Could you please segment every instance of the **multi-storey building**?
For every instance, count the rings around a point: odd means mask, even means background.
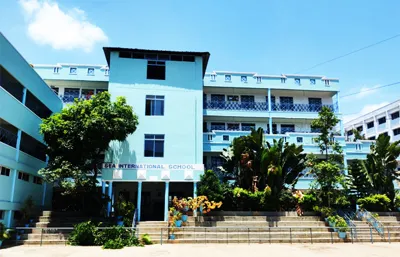
[[[358,130],[366,139],[371,140],[376,140],[377,137],[382,134],[390,136],[391,141],[395,141],[400,140],[400,99],[389,104],[371,112],[345,123],[345,132],[348,140],[354,140],[354,130]]]
[[[112,97],[124,96],[139,117],[139,126],[136,132],[128,137],[126,141],[113,143],[108,151],[102,173],[103,189],[113,198],[122,195],[136,202],[142,220],[156,219],[161,220],[167,218],[168,201],[173,196],[193,196],[196,192],[196,184],[205,168],[217,169],[222,163],[220,155],[224,148],[228,148],[234,137],[248,134],[251,128],[264,127],[266,141],[282,138],[289,143],[302,144],[306,153],[321,154],[318,145],[314,139],[319,133],[311,129],[311,121],[318,117],[318,111],[324,106],[330,107],[341,120],[341,135],[334,137],[344,149],[345,160],[364,158],[369,151],[370,141],[345,142],[339,98],[339,80],[323,76],[290,74],[274,75],[266,75],[255,72],[242,72],[218,71],[205,73],[210,53],[202,52],[159,51],[121,48],[104,48],[107,65],[79,65],[73,64],[37,65],[33,67],[66,104],[77,98],[88,98],[100,91],[108,90]],[[313,178],[303,177],[296,186],[301,189],[307,189]]]
[[[38,170],[46,165],[45,147],[42,136],[39,132],[39,127],[42,118],[47,118],[54,112],[62,110],[62,102],[49,88],[46,84],[0,32],[0,221],[8,226],[12,226],[20,215],[17,211],[21,208],[24,201],[31,196],[37,208],[46,208],[51,205],[52,185],[47,186],[38,174]]]

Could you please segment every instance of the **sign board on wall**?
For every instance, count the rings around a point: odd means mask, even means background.
[[[156,170],[204,170],[204,165],[202,164],[139,164],[135,163],[123,164],[103,163],[102,168],[105,169],[131,169],[135,170],[135,169]]]

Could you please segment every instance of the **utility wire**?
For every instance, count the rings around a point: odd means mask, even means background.
[[[308,68],[296,72],[296,74],[302,73],[302,72],[310,70],[328,63],[345,57],[350,55],[361,51],[372,47],[377,45],[388,41],[396,38],[400,36],[400,34],[397,34],[393,36],[377,42],[363,47],[358,49],[342,55],[328,60],[317,64]]]
[[[377,87],[371,88],[361,91],[353,93],[348,94],[340,97],[341,98],[349,97],[350,96],[355,95],[366,92],[375,90],[391,86],[395,85],[400,84],[400,81],[399,81],[397,82],[396,82],[384,85]]]

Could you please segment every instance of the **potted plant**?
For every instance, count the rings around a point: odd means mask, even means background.
[[[337,220],[336,225],[338,228],[338,232],[339,238],[344,239],[346,238],[347,234],[346,232],[348,231],[348,226],[345,220],[341,217],[340,216]]]
[[[336,231],[336,227],[335,229],[336,223],[336,216],[332,215],[333,216],[329,216],[327,219],[327,221],[330,227],[331,227],[335,230],[333,231]]]
[[[168,223],[169,227],[168,229],[169,237],[170,240],[174,240],[175,238],[174,232],[175,230],[175,218],[176,216],[174,214],[176,210],[174,209],[176,208],[171,207],[169,211]]]
[[[2,245],[3,241],[9,238],[10,236],[9,230],[5,229],[5,227],[1,222],[0,224],[0,248]]]
[[[114,206],[116,214],[117,221],[117,225],[120,226],[124,226],[128,227],[131,226],[133,218],[135,208],[133,203],[129,201],[124,200],[121,196]]]
[[[32,196],[29,196],[25,201],[22,208],[21,209],[22,217],[22,221],[25,227],[29,227],[30,225],[33,221],[31,218],[34,207],[34,204]]]
[[[174,213],[175,225],[177,227],[181,227],[182,225],[182,221],[181,216],[182,218],[182,213],[178,212],[175,214]]]

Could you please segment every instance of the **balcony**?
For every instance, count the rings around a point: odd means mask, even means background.
[[[13,133],[10,131],[2,127],[0,127],[0,142],[4,143],[15,148],[16,146],[17,138],[17,134]]]
[[[272,143],[275,138],[276,140],[283,138],[286,143],[293,144],[302,145],[305,153],[309,153],[320,154],[320,149],[318,144],[315,140],[319,133],[307,132],[302,132],[297,131],[293,132],[287,132],[284,134],[265,134],[264,137],[266,141]],[[235,137],[236,138],[242,136],[249,135],[249,132],[245,131],[215,131],[203,134],[203,148],[204,152],[222,152],[224,148],[228,148]],[[340,136],[336,136],[332,139],[340,144],[347,155],[347,159],[365,159],[367,154],[370,152],[370,147],[373,141],[368,141],[366,140],[354,142],[346,142],[344,137]]]
[[[62,99],[63,103],[73,103],[74,101],[74,99],[87,100],[91,98],[94,94],[90,95],[82,95],[70,94],[67,94],[63,95],[58,96]]]

